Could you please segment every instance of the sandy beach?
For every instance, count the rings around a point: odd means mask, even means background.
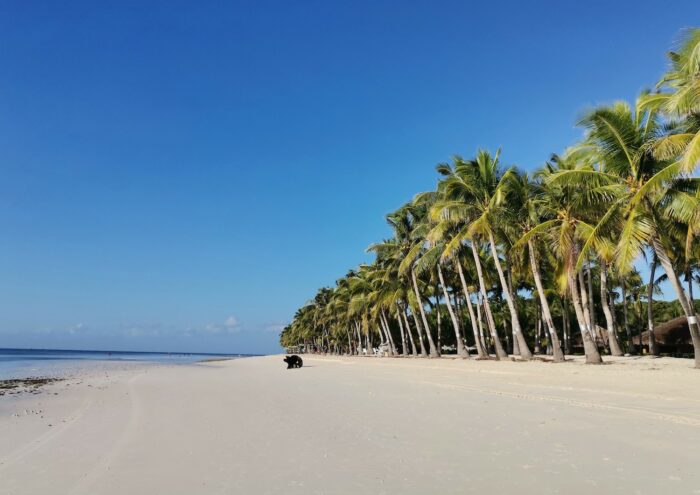
[[[286,371],[279,355],[182,366],[145,366],[98,372],[47,385],[37,394],[0,396],[0,494],[144,494],[167,493],[313,494],[514,493],[700,493],[700,376],[689,360],[622,358],[604,366],[586,366],[577,361],[561,364],[515,362],[318,357],[306,356],[304,369]]]

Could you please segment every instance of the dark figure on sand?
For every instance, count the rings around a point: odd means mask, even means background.
[[[300,356],[294,355],[290,356],[288,356],[284,358],[284,362],[288,363],[287,364],[287,369],[297,368],[301,368],[303,364],[303,361]]]

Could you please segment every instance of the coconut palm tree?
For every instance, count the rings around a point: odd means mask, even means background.
[[[615,258],[616,267],[623,274],[630,270],[636,257],[642,252],[645,246],[650,246],[668,276],[688,320],[696,358],[696,367],[700,367],[700,326],[673,264],[672,240],[666,236],[673,222],[690,222],[700,206],[697,197],[697,180],[683,176],[683,161],[658,160],[651,150],[653,140],[658,136],[659,126],[655,112],[630,108],[625,102],[618,102],[610,107],[599,107],[586,114],[580,123],[586,130],[585,148],[590,160],[599,163],[599,169],[591,167],[559,171],[551,177],[551,182],[574,184],[589,183],[594,176],[598,187],[590,189],[613,198],[596,224],[582,223],[586,240],[577,262],[579,267],[591,250],[602,247],[615,232],[619,232],[616,239]]]
[[[478,357],[482,359],[487,358],[488,354],[482,342],[472,301],[472,293],[467,282],[463,265],[466,265],[466,258],[460,256],[460,252],[464,247],[461,242],[454,242],[459,231],[455,224],[433,212],[439,211],[439,205],[437,210],[434,205],[440,200],[436,200],[431,209],[433,213],[431,216],[436,222],[427,237],[434,247],[442,247],[442,252],[436,265],[446,264],[451,261],[454,268],[458,275],[463,294],[463,298],[468,311],[469,317]],[[458,354],[461,353],[458,343]],[[465,348],[464,352],[468,352]]]
[[[541,214],[544,210],[540,205],[545,190],[540,183],[532,181],[528,174],[513,175],[506,185],[509,201],[509,209],[513,214],[513,225],[517,225],[517,233],[521,236],[543,221]],[[554,361],[559,362],[564,361],[564,354],[559,340],[545,292],[540,272],[538,251],[541,247],[536,238],[529,238],[526,242],[532,275],[542,311],[544,324],[551,342]]]
[[[427,356],[426,348],[429,348],[430,357],[439,357],[439,352],[432,338],[419,285],[419,280],[415,270],[415,263],[424,247],[423,227],[420,222],[420,211],[411,204],[407,204],[387,216],[387,220],[394,231],[394,238],[383,242],[371,245],[368,250],[376,253],[380,257],[392,259],[397,263],[398,276],[412,289],[412,296],[407,298],[405,302],[411,307],[415,325],[418,333],[422,356]],[[417,318],[419,313],[421,321]],[[426,338],[428,343],[426,347]]]
[[[486,150],[479,150],[476,159],[471,162],[472,199],[476,214],[469,227],[469,232],[472,237],[478,236],[487,240],[502,289],[510,314],[514,337],[517,341],[520,356],[524,359],[530,359],[532,355],[522,331],[518,314],[515,304],[515,295],[511,286],[506,279],[500,260],[500,255],[496,238],[500,233],[497,227],[502,221],[508,217],[504,202],[507,195],[506,184],[516,175],[513,168],[502,173],[499,163],[500,149],[493,158]],[[449,181],[446,188],[449,194],[451,186]]]
[[[542,237],[547,241],[559,261],[557,282],[561,290],[569,292],[579,327],[587,363],[598,364],[602,362],[589,320],[586,316],[582,300],[582,293],[586,290],[582,283],[581,269],[577,264],[581,247],[580,223],[590,208],[588,195],[581,193],[581,187],[572,183],[552,180],[564,171],[577,170],[583,166],[570,156],[559,157],[555,155],[539,173],[543,181],[544,193],[539,204],[540,209],[544,212],[542,221],[523,235],[518,243],[526,243],[531,239]]]
[[[438,170],[444,178],[439,184],[443,197],[432,206],[433,219],[445,221],[456,226],[457,231],[446,246],[446,255],[456,252],[465,242],[470,247],[479,283],[479,288],[488,327],[494,343],[497,359],[505,359],[507,355],[500,342],[490,305],[480,252],[480,238],[472,228],[476,220],[483,217],[483,209],[475,206],[480,198],[482,207],[485,199],[484,194],[490,194],[481,189],[489,187],[488,174],[494,174],[492,178],[496,178],[498,171],[498,163],[490,158],[485,151],[481,155],[483,170],[482,174],[474,170],[481,165],[476,161],[465,161],[459,157],[454,157],[452,166],[445,164],[439,166]],[[489,240],[494,239],[492,230],[483,230],[489,235]],[[483,184],[478,184],[483,175],[483,179]],[[505,283],[505,278],[501,276],[501,282]]]
[[[451,164],[439,164],[437,190],[423,193],[387,217],[394,236],[368,248],[376,254],[375,262],[351,271],[331,288],[321,288],[313,299],[300,308],[279,339],[282,343],[322,352],[358,352],[378,336],[389,345],[389,354],[417,354],[438,356],[445,307],[452,323],[459,355],[467,355],[463,326],[469,318],[479,357],[487,357],[484,321],[499,358],[507,357],[496,330],[510,321],[514,351],[527,360],[531,355],[520,319],[542,321],[556,361],[563,359],[552,310],[560,313],[567,351],[572,342],[569,327],[569,299],[576,315],[587,363],[601,363],[596,322],[596,307],[599,303],[605,317],[610,353],[620,354],[613,289],[621,288],[623,312],[631,350],[630,301],[633,321],[646,320],[650,335],[650,353],[655,354],[653,294],[659,278],[668,279],[687,318],[695,351],[695,365],[700,368],[700,332],[693,300],[693,282],[700,266],[700,179],[692,175],[700,162],[700,29],[686,30],[677,48],[669,54],[671,66],[654,91],[642,93],[633,109],[623,101],[589,110],[578,123],[584,130],[583,140],[560,157],[556,156],[532,177],[500,166],[499,155],[480,150],[472,161],[455,157]],[[642,284],[634,269],[641,253],[651,262],[649,284]],[[433,338],[431,324],[437,322],[437,346]],[[599,283],[600,304],[594,288],[594,274]],[[647,299],[647,315],[642,315],[642,298]],[[541,326],[537,323],[535,333],[539,348]],[[527,290],[532,294],[532,300],[517,296]],[[658,266],[666,273],[655,280]]]
[[[409,276],[411,281],[415,297],[416,305],[420,313],[429,347],[429,357],[439,357],[440,353],[432,337],[425,310],[425,306],[422,298],[416,268],[416,264],[425,248],[425,237],[428,231],[428,227],[426,215],[427,210],[423,205],[409,204],[405,206],[413,220],[412,227],[409,237],[410,247],[407,254],[403,258],[399,267],[399,273],[405,276]]]
[[[637,103],[638,112],[651,111],[661,111],[670,119],[669,132],[656,138],[650,145],[657,158],[677,160],[681,170],[690,174],[700,163],[700,28],[686,29],[679,41],[677,49],[668,53],[671,68],[658,83],[656,92],[642,94]]]
[[[464,344],[461,331],[461,326],[455,310],[453,306],[448,285],[445,281],[443,263],[441,256],[444,250],[444,243],[439,242],[431,244],[427,251],[422,255],[417,264],[416,268],[419,273],[424,272],[434,267],[439,279],[439,286],[441,287],[446,306],[451,319],[456,341],[457,353],[460,357],[469,358],[469,353]]]

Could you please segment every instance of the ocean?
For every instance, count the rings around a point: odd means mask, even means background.
[[[121,363],[125,364],[137,362],[160,364],[189,364],[208,359],[225,358],[237,358],[249,356],[242,354],[184,353],[104,351],[24,349],[6,349],[0,348],[0,380],[14,378],[21,378],[43,376],[60,376],[110,363],[115,364]]]

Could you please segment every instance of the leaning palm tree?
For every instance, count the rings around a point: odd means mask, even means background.
[[[684,31],[676,50],[669,52],[670,69],[658,83],[656,92],[643,94],[637,102],[638,111],[659,111],[664,113],[670,121],[669,126],[670,132],[657,138],[651,144],[656,158],[677,160],[681,169],[689,174],[700,162],[700,27]]]
[[[509,311],[514,335],[518,342],[521,358],[530,359],[532,355],[523,334],[517,310],[515,306],[515,296],[502,267],[496,238],[499,234],[498,227],[504,212],[505,184],[515,172],[511,169],[502,172],[499,162],[500,150],[493,156],[485,150],[479,150],[475,159],[468,162],[457,159],[453,172],[444,179],[444,186],[446,201],[442,208],[450,215],[467,214],[469,219],[466,234],[472,241],[472,245],[479,240],[485,240],[490,248],[491,253],[501,286]]]
[[[429,227],[427,223],[427,209],[424,205],[409,204],[405,206],[408,210],[413,220],[409,240],[410,244],[410,248],[404,257],[399,267],[399,274],[410,277],[415,297],[416,305],[420,313],[429,347],[429,353],[430,357],[439,357],[440,353],[432,337],[431,331],[428,322],[422,297],[416,267],[421,255],[425,248],[426,241],[425,237],[428,231]]]
[[[444,178],[438,186],[441,192],[441,199],[435,202],[430,212],[433,218],[456,229],[451,236],[451,240],[447,243],[444,255],[449,256],[458,252],[463,245],[467,244],[471,251],[479,287],[479,303],[477,317],[481,314],[479,306],[483,305],[483,311],[485,315],[488,329],[494,344],[497,359],[504,359],[508,356],[503,348],[499,338],[488,296],[486,279],[482,265],[479,239],[471,233],[471,226],[479,211],[473,207],[473,199],[478,188],[475,184],[473,176],[473,162],[467,162],[459,157],[454,157],[452,166],[444,164],[438,166],[438,171]]]
[[[586,240],[577,262],[580,267],[590,251],[600,248],[615,232],[619,233],[616,240],[615,261],[618,270],[623,274],[630,270],[636,257],[642,252],[645,246],[650,246],[668,276],[688,320],[695,353],[696,367],[700,367],[700,330],[694,310],[683,288],[673,262],[672,240],[666,236],[673,222],[687,222],[692,220],[700,204],[697,198],[697,180],[684,176],[683,161],[661,160],[656,158],[651,150],[651,143],[659,135],[660,129],[655,112],[631,108],[625,103],[619,102],[610,107],[600,107],[586,114],[580,123],[587,129],[585,144],[590,160],[599,163],[599,170],[591,167],[560,171],[552,176],[551,181],[573,185],[588,182],[594,175],[599,184],[598,190],[613,197],[596,224],[585,224]]]
[[[427,214],[422,218],[427,228],[425,239],[428,248],[422,255],[417,265],[420,272],[434,270],[438,276],[438,286],[442,288],[442,292],[452,323],[455,335],[457,352],[458,356],[469,358],[469,353],[464,344],[460,323],[450,297],[449,288],[445,281],[444,271],[445,261],[444,253],[445,249],[445,244],[443,236],[435,233],[444,230],[444,222],[436,221],[433,215]],[[443,194],[439,191],[418,194],[414,199],[414,204],[424,208],[428,214]],[[439,298],[436,293],[436,298],[439,305]]]
[[[533,179],[499,167],[499,158],[481,150],[473,161],[455,158],[452,165],[440,165],[437,191],[423,194],[424,201],[412,201],[387,217],[395,233],[392,238],[370,248],[378,254],[374,264],[362,266],[337,281],[335,288],[321,288],[313,299],[299,309],[279,340],[290,346],[303,346],[311,352],[358,352],[365,344],[369,349],[376,334],[389,345],[390,352],[418,353],[413,337],[414,327],[422,355],[438,356],[442,324],[441,308],[447,307],[461,355],[464,351],[463,318],[467,309],[479,357],[486,357],[485,326],[494,344],[497,358],[507,357],[498,336],[496,323],[504,328],[510,322],[515,347],[526,360],[530,354],[516,306],[518,289],[529,286],[528,263],[534,285],[532,296],[539,302],[521,307],[522,313],[542,318],[556,357],[559,346],[550,306],[553,296],[560,305],[565,344],[570,351],[569,299],[573,306],[588,363],[600,363],[592,274],[600,277],[600,302],[605,317],[611,354],[620,354],[612,287],[623,289],[622,307],[629,306],[628,291],[632,296],[633,318],[647,320],[650,336],[650,353],[655,353],[652,302],[658,265],[673,288],[688,322],[695,351],[695,366],[700,368],[700,331],[693,299],[693,283],[700,267],[700,178],[693,176],[700,161],[700,28],[686,31],[677,49],[670,53],[671,66],[654,91],[641,94],[634,110],[622,102],[588,111],[579,123],[585,130],[584,139],[563,157],[556,157]],[[634,274],[634,263],[642,253],[651,261],[651,276],[645,287],[639,280],[629,292],[628,285]],[[429,317],[437,317],[437,347],[433,339]],[[647,317],[640,310],[643,296],[647,299]],[[536,325],[536,345],[540,343],[540,325]],[[402,341],[396,346],[397,322]]]
[[[482,342],[477,318],[472,301],[472,291],[469,287],[465,274],[465,270],[463,266],[466,262],[464,257],[460,257],[460,252],[464,247],[457,237],[459,230],[456,224],[443,217],[438,213],[442,203],[438,200],[433,203],[431,216],[435,223],[427,237],[430,243],[435,247],[442,247],[442,252],[436,266],[445,265],[450,262],[459,276],[464,301],[467,308],[478,357],[482,359],[488,358],[488,354]],[[458,354],[461,352],[458,343]],[[444,281],[440,283],[445,287]],[[440,197],[440,190],[437,195]]]
[[[411,290],[404,302],[407,308],[410,308],[418,334],[420,346],[420,354],[424,357],[428,355],[428,348],[431,357],[439,357],[439,352],[433,340],[425,311],[420,285],[422,284],[415,272],[415,263],[424,247],[423,227],[420,221],[420,212],[412,204],[407,204],[387,216],[387,220],[394,231],[394,238],[370,246],[367,251],[374,251],[379,256],[392,259],[397,265],[398,275]]]
[[[385,259],[378,257],[373,265],[371,265],[372,271],[370,276],[373,292],[370,296],[374,305],[373,311],[377,318],[391,347],[390,354],[397,355],[398,350],[391,331],[391,324],[393,311],[404,297],[405,299],[403,284],[397,275],[397,271],[391,259]],[[397,318],[401,336],[401,354],[406,354],[407,345],[402,318]]]
[[[514,175],[507,185],[508,197],[510,198],[509,209],[513,214],[513,222],[520,236],[529,231],[544,220],[541,215],[544,209],[540,207],[544,193],[544,189],[540,183],[531,180],[528,174]],[[564,361],[564,354],[556,330],[540,272],[540,258],[537,250],[542,248],[536,238],[530,237],[526,242],[532,275],[542,311],[544,324],[552,346],[553,361],[558,362]],[[517,240],[514,246],[518,245]]]
[[[577,170],[581,167],[570,157],[560,157],[555,155],[538,174],[542,177],[545,190],[538,207],[545,212],[542,221],[525,233],[518,242],[525,243],[532,239],[541,237],[547,241],[559,261],[557,269],[557,281],[561,290],[569,293],[575,312],[583,345],[587,364],[598,364],[602,362],[589,321],[586,316],[581,295],[583,291],[581,271],[577,264],[581,246],[580,225],[584,216],[590,209],[588,194],[582,194],[580,185],[556,182],[552,179],[564,171]]]
[[[427,250],[417,262],[416,269],[420,274],[434,268],[438,276],[439,282],[448,312],[450,316],[455,334],[457,353],[460,357],[469,358],[469,353],[464,344],[462,337],[461,326],[451,299],[449,289],[444,276],[443,262],[441,256],[444,250],[444,243],[439,242],[431,244]]]

